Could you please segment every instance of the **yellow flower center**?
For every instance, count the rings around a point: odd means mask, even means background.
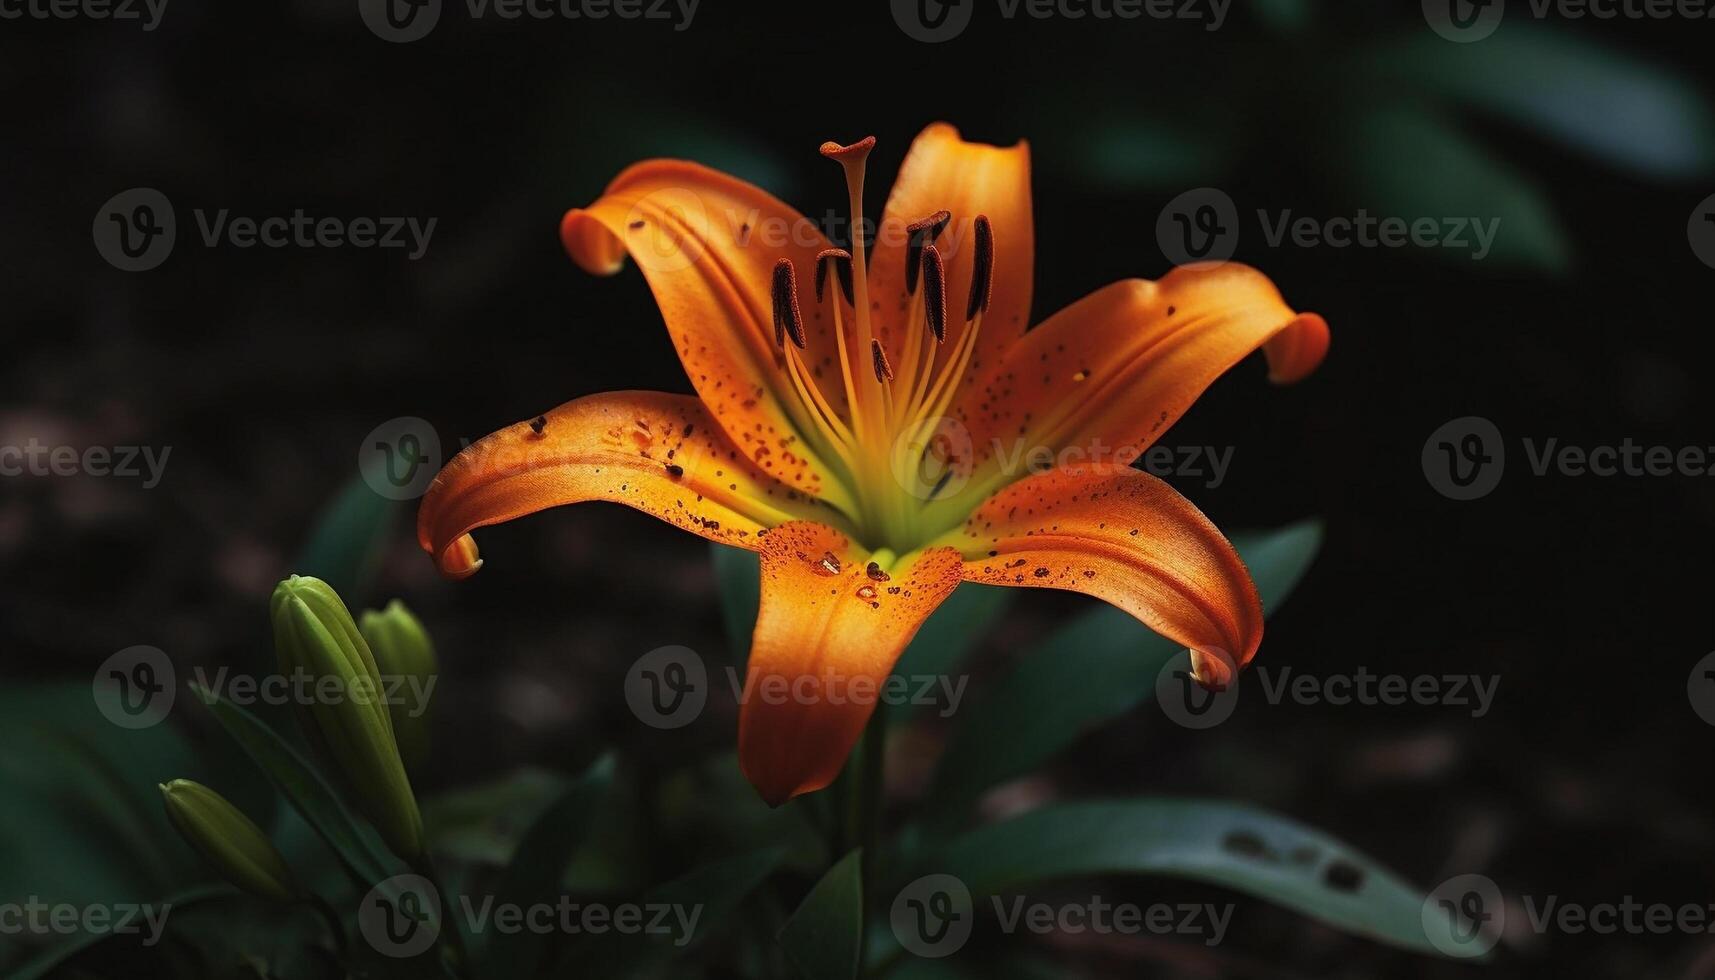
[[[944,518],[931,523],[924,517],[929,504],[941,497],[962,467],[968,476],[970,457],[949,434],[946,414],[971,361],[990,295],[994,252],[992,229],[985,215],[975,217],[973,278],[969,302],[956,331],[949,330],[945,263],[936,242],[953,217],[940,210],[906,227],[906,280],[908,316],[892,358],[879,337],[871,313],[862,203],[865,161],[874,141],[870,138],[849,146],[825,143],[821,153],[841,163],[845,173],[853,231],[851,252],[828,248],[815,257],[815,302],[831,309],[845,411],[837,408],[803,358],[807,345],[794,265],[784,257],[775,265],[771,284],[776,342],[781,348],[780,364],[798,400],[800,417],[807,419],[805,436],[838,471],[836,475],[850,491],[858,512],[848,515],[867,546],[907,554],[947,527]],[[841,289],[828,289],[830,278],[837,278]],[[844,312],[848,305],[853,313],[849,325]]]

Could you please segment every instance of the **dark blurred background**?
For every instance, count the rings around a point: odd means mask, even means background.
[[[1264,528],[1319,516],[1327,538],[1317,565],[1271,624],[1258,662],[1306,672],[1498,676],[1495,708],[1251,705],[1211,737],[1169,725],[1151,703],[1089,738],[1013,795],[1187,793],[1254,801],[1331,831],[1427,888],[1459,872],[1487,873],[1509,891],[1585,902],[1715,902],[1715,798],[1702,763],[1714,733],[1687,702],[1687,672],[1708,652],[1715,478],[1532,475],[1521,441],[1715,447],[1706,363],[1711,271],[1688,241],[1687,225],[1715,185],[1708,20],[1539,17],[1517,0],[1492,38],[1464,44],[1437,36],[1416,3],[1235,2],[1224,22],[1006,18],[985,3],[955,40],[920,43],[879,3],[699,3],[687,30],[662,20],[476,20],[452,2],[427,38],[390,44],[366,29],[351,0],[242,4],[172,0],[157,25],[23,19],[0,23],[4,188],[0,244],[0,444],[172,447],[158,487],[119,477],[0,477],[0,672],[5,684],[86,677],[117,649],[150,643],[181,665],[263,662],[266,597],[355,473],[364,435],[398,416],[426,418],[450,447],[584,393],[623,388],[689,389],[640,275],[593,279],[573,267],[557,242],[557,220],[633,160],[687,156],[753,179],[813,217],[844,210],[837,170],[815,154],[819,141],[873,135],[871,213],[916,130],[943,118],[979,141],[1030,140],[1035,165],[1037,320],[1103,283],[1167,270],[1155,229],[1162,207],[1188,189],[1221,188],[1244,218],[1235,257],[1267,271],[1295,306],[1324,314],[1334,334],[1327,364],[1303,385],[1274,390],[1250,361],[1217,384],[1164,442],[1234,447],[1225,482],[1174,481],[1224,529]],[[715,653],[727,649],[705,543],[617,507],[572,508],[487,532],[482,575],[444,584],[413,542],[410,503],[399,506],[365,602],[402,595],[436,632],[444,665],[430,793],[494,776],[501,761],[574,771],[608,744],[662,763],[731,749],[732,704],[680,733],[646,730],[625,709],[620,678],[638,654],[669,643]],[[1471,977],[1484,970],[1338,937],[1285,912],[1244,917],[1208,974]],[[1524,935],[1488,975],[1715,976],[1715,935]],[[428,250],[203,247],[192,209],[247,215],[407,215],[437,220]],[[1497,244],[1481,261],[1460,248],[1271,247],[1253,215],[1498,217]],[[160,267],[131,274],[108,264],[92,243],[91,218],[115,193],[155,187],[177,208],[178,244]],[[1430,433],[1453,418],[1487,417],[1506,438],[1507,473],[1491,495],[1464,502],[1437,493],[1419,459]],[[978,685],[1088,599],[1021,594],[976,649]],[[1067,953],[1092,975],[1151,975],[1163,953],[1121,944]]]

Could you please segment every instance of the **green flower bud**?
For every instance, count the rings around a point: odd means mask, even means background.
[[[229,883],[251,894],[281,901],[290,901],[299,894],[284,859],[258,826],[221,795],[205,786],[189,780],[177,779],[160,786],[168,819],[186,841]]]
[[[432,643],[421,622],[396,598],[383,611],[367,610],[360,617],[360,631],[368,643],[383,678],[387,678],[394,693],[387,703],[399,751],[410,769],[417,770],[427,761],[429,749],[428,701],[438,672],[438,663]]]
[[[410,860],[421,854],[423,833],[420,815],[395,739],[377,665],[369,647],[339,596],[320,579],[295,575],[277,585],[270,604],[280,670],[289,677],[309,677],[311,697],[300,713],[307,732],[339,770],[361,809],[396,853]]]

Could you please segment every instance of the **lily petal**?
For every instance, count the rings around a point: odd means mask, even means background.
[[[1319,316],[1290,309],[1268,277],[1236,262],[1179,267],[1159,281],[1127,280],[1100,289],[1049,318],[1019,341],[978,387],[966,391],[955,407],[956,417],[970,429],[978,476],[966,491],[984,495],[1024,473],[999,471],[1020,465],[1038,446],[1061,456],[1078,455],[1062,462],[1131,462],[1144,452],[1220,375],[1261,346],[1267,355],[1273,380],[1286,384],[1308,375],[1321,362],[1329,343],[1328,325]]]
[[[620,502],[711,540],[756,550],[764,529],[796,518],[839,519],[823,505],[761,471],[732,445],[696,397],[651,392],[612,392],[585,397],[565,404],[540,417],[499,430],[464,449],[435,478],[419,507],[418,540],[446,577],[466,578],[482,565],[470,531],[565,504],[594,500]]]
[[[1263,616],[1258,595],[1246,568],[1226,538],[1196,507],[1160,479],[1118,464],[1060,468],[1013,484],[979,507],[963,526],[936,542],[957,547],[965,557],[964,578],[989,584],[1070,590],[1097,596],[1132,614],[1153,630],[1191,649],[1198,679],[1207,686],[1223,688],[1254,655],[1262,637]]]
[[[949,340],[937,352],[938,360],[950,356],[956,346],[951,335],[961,328],[967,307],[974,261],[974,222],[979,215],[987,215],[993,231],[995,251],[991,301],[977,343],[973,362],[982,366],[1019,337],[1028,328],[1033,280],[1034,242],[1029,146],[1024,140],[1008,148],[964,141],[955,127],[941,121],[927,126],[913,141],[884,208],[870,267],[874,301],[879,303],[885,339],[895,363],[901,363],[899,326],[905,323],[911,304],[923,301],[906,295],[907,225],[945,208],[953,217],[936,245],[946,263],[947,306],[950,316]]]
[[[874,709],[876,698],[900,654],[932,611],[954,590],[961,580],[961,558],[951,547],[934,548],[900,560],[892,570],[869,570],[870,555],[852,547],[847,536],[827,525],[795,521],[770,530],[760,545],[763,589],[741,707],[738,741],[741,768],[769,805],[777,806],[798,795],[824,788],[836,777]]]
[[[754,185],[686,160],[651,160],[629,167],[587,208],[570,210],[561,221],[561,239],[570,256],[586,271],[606,276],[620,270],[628,253],[648,280],[688,377],[730,439],[761,468],[794,487],[844,506],[850,503],[828,467],[800,436],[813,422],[777,361],[770,290],[774,267],[781,258],[792,260],[800,278],[814,275],[816,254],[829,246],[817,225]],[[830,317],[817,305],[804,319],[815,358],[811,370],[838,379]],[[823,391],[843,404],[843,388],[829,382]]]

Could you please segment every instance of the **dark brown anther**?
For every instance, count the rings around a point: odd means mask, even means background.
[[[875,375],[878,381],[882,383],[888,383],[893,381],[895,376],[884,349],[878,340],[872,339],[872,359]]]
[[[773,313],[776,346],[784,347],[784,338],[789,334],[794,344],[800,349],[807,347],[797,295],[795,269],[790,259],[782,258],[776,264],[773,272],[772,287]]]
[[[967,321],[974,319],[978,313],[987,311],[991,298],[994,262],[994,243],[991,225],[985,215],[979,215],[975,221],[973,272],[966,316]]]
[[[922,264],[926,320],[937,341],[944,342],[946,335],[946,288],[944,263],[936,246],[928,245],[923,249]]]
[[[830,248],[817,253],[816,260],[815,291],[818,304],[823,301],[828,267],[832,266],[836,269],[842,291],[848,305],[855,305],[851,254],[844,249]]]
[[[530,426],[534,435],[541,435],[545,428],[547,421],[545,416],[539,416],[530,422]]]
[[[906,288],[908,294],[915,294],[919,270],[923,247],[935,243],[952,218],[950,212],[942,208],[927,217],[907,225],[906,274]]]

